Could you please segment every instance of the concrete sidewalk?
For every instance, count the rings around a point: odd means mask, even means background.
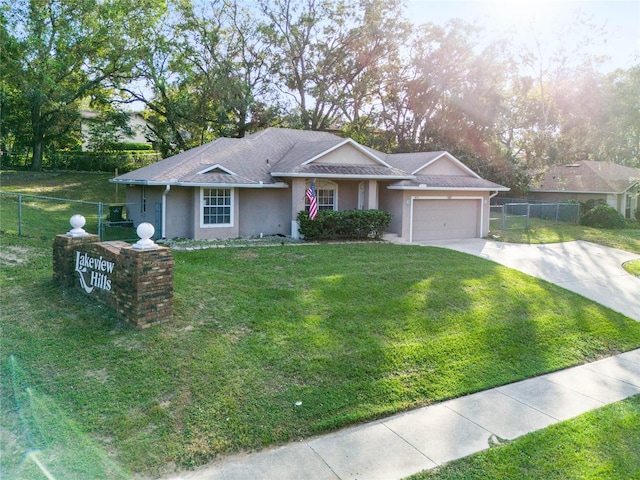
[[[169,478],[185,480],[333,480],[338,479],[397,480],[488,448],[493,444],[517,438],[522,435],[640,393],[640,349],[602,360],[455,399],[401,414],[390,418],[273,449],[228,457],[195,471],[187,472]]]

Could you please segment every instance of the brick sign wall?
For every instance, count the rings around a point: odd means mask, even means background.
[[[157,323],[171,321],[173,314],[173,274],[174,262],[170,249],[159,246],[148,249],[137,249],[125,242],[100,242],[96,235],[87,234],[82,236],[59,235],[55,238],[53,248],[53,279],[63,286],[77,288],[90,298],[114,309],[118,317],[141,328]]]

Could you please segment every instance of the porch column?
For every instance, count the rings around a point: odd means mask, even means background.
[[[297,239],[300,237],[299,230],[299,225],[297,219],[297,215],[299,211],[304,210],[305,206],[305,178],[293,178],[291,184],[292,191],[291,208],[291,239]]]
[[[366,204],[365,208],[369,210],[372,209],[378,209],[378,180],[368,180],[367,184],[366,193]]]

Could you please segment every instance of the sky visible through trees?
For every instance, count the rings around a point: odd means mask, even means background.
[[[640,8],[636,2],[488,1],[384,0],[63,0],[0,0],[0,53],[3,67],[0,77],[0,147],[4,152],[29,151],[34,169],[42,168],[48,152],[79,148],[79,111],[91,108],[112,119],[119,110],[141,109],[154,128],[151,138],[165,157],[223,136],[240,137],[269,126],[335,131],[379,150],[396,152],[447,150],[485,177],[519,190],[526,190],[530,172],[548,165],[587,160],[606,160],[640,168],[640,65],[638,27],[631,14]],[[631,15],[602,15],[601,2]]]
[[[543,37],[547,48],[557,47],[558,36],[554,32],[571,28],[570,43],[575,44],[580,43],[584,35],[594,36],[593,41],[589,48],[591,55],[605,55],[610,58],[600,67],[607,72],[620,68],[629,68],[640,53],[640,2],[633,0],[408,0],[407,5],[407,17],[417,24],[431,22],[442,24],[453,18],[459,18],[469,22],[478,22],[485,28],[487,38],[504,36],[519,44],[535,42],[535,37]],[[605,30],[607,35],[595,38],[594,32],[576,27],[576,20],[580,17],[588,19],[591,24]]]

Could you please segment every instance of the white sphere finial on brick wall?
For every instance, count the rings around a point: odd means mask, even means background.
[[[83,228],[86,223],[85,217],[79,214],[74,214],[70,219],[70,224],[73,228],[68,233],[67,231],[67,236],[72,237],[82,237],[88,235],[88,234]]]
[[[138,249],[153,249],[157,248],[157,244],[155,244],[151,238],[155,232],[155,229],[152,224],[145,222],[140,224],[137,228],[137,235],[141,238],[133,246],[133,248]]]

